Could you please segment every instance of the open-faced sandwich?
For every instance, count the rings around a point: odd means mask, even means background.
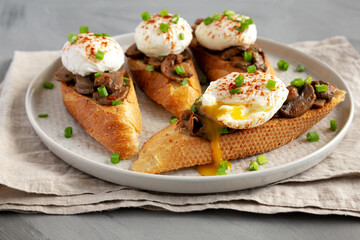
[[[204,19],[198,19],[193,27],[195,36],[190,45],[193,54],[199,66],[207,76],[210,82],[225,76],[232,72],[252,72],[259,71],[276,75],[276,73],[265,54],[260,47],[255,44],[257,37],[257,31],[256,26],[251,18],[243,15],[235,14],[234,11],[226,10],[223,14],[215,13],[213,17],[208,17]]]
[[[233,72],[215,81],[211,82],[201,99],[195,102],[195,112],[188,110],[184,112],[180,120],[157,133],[145,143],[139,154],[139,159],[134,162],[131,168],[135,171],[149,173],[159,173],[185,167],[196,166],[199,173],[203,175],[217,175],[219,170],[223,175],[230,165],[227,160],[235,159],[266,152],[277,148],[288,143],[304,133],[329,113],[337,105],[344,100],[345,92],[330,83],[313,81],[309,78],[305,81],[298,79],[287,87],[277,76],[258,71],[254,73],[243,73]],[[222,166],[227,166],[225,170]]]
[[[142,21],[135,30],[135,43],[126,50],[128,68],[137,84],[148,96],[156,102],[162,105],[169,111],[180,118],[182,113],[190,108],[196,98],[201,95],[201,89],[191,56],[187,48],[192,39],[192,30],[188,23],[178,14],[168,14],[167,10],[162,10],[160,14],[156,14],[152,16],[148,12],[142,13]]]
[[[132,80],[124,66],[124,52],[118,43],[107,34],[100,34],[88,32],[88,27],[84,26],[80,28],[80,34],[69,34],[68,39],[63,48],[61,58],[63,66],[55,75],[55,79],[61,82],[62,95],[64,104],[68,111],[84,130],[89,134],[114,153],[119,154],[121,159],[126,159],[132,157],[138,150],[138,140],[137,138],[141,131],[141,116]]]

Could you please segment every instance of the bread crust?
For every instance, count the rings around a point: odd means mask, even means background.
[[[122,100],[122,104],[114,106],[107,106],[101,105],[94,100],[93,98],[85,96],[76,92],[74,84],[61,83],[61,87],[63,100],[65,107],[72,116],[86,132],[114,153],[119,153],[121,159],[128,159],[134,156],[138,151],[139,145],[137,137],[141,132],[141,115],[133,83],[131,78],[128,73],[130,87],[126,99]]]
[[[185,60],[190,64],[193,75],[192,77],[188,78],[188,84],[182,87],[180,83],[170,80],[163,74],[155,71],[146,71],[146,65],[143,60],[135,59],[128,57],[127,62],[128,67],[133,77],[137,84],[151,99],[165,107],[169,111],[179,118],[184,111],[190,109],[196,98],[198,98],[201,94],[201,88],[195,68],[192,59]]]
[[[290,142],[304,133],[329,113],[331,112],[334,107],[344,100],[345,95],[344,91],[338,90],[334,98],[322,108],[318,109],[311,109],[301,116],[296,118],[274,118],[263,124],[255,128],[238,131],[234,133],[221,135],[220,140],[223,158],[225,160],[235,159],[266,152],[280,147]],[[210,146],[210,142],[200,137],[196,137],[190,136],[188,130],[183,127],[183,123],[179,120],[151,137],[143,146],[139,154],[139,158],[132,165],[132,171],[148,173],[159,173],[186,167],[208,164],[212,162],[212,152]]]

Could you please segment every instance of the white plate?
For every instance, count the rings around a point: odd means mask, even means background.
[[[276,69],[276,64],[279,59],[285,59],[290,62],[291,66],[288,71],[284,72],[279,71],[279,77],[287,84],[296,77],[312,76],[314,80],[325,80],[335,84],[341,89],[347,91],[346,100],[313,128],[321,135],[320,142],[312,143],[306,142],[304,135],[283,147],[267,153],[268,163],[259,167],[259,171],[253,172],[247,170],[250,160],[255,158],[254,156],[232,161],[232,168],[228,175],[224,176],[203,177],[198,175],[193,168],[175,171],[160,175],[154,175],[134,172],[129,169],[133,160],[125,160],[116,165],[110,162],[110,152],[85,132],[68,113],[63,105],[60,90],[60,84],[53,79],[54,74],[61,66],[60,58],[50,65],[33,80],[29,86],[26,97],[26,109],[28,117],[33,127],[41,139],[50,150],[69,164],[82,171],[94,176],[114,183],[142,189],[164,192],[181,193],[207,193],[231,191],[251,188],[268,184],[293,176],[306,170],[317,164],[335,149],[348,130],[354,114],[353,100],[349,89],[342,78],[326,65],[311,57],[285,45],[268,40],[259,38],[257,42],[266,52],[272,64]],[[140,145],[153,134],[168,125],[171,114],[145,96],[143,92],[137,89],[137,93],[143,120],[143,130],[140,139]],[[114,37],[125,50],[134,42],[132,33]],[[328,131],[330,119],[337,119],[339,130],[335,132]],[[66,126],[73,126],[73,137],[68,139],[63,136],[63,132]],[[53,90],[44,89],[41,84],[46,81],[52,81],[55,86]],[[299,62],[307,68],[305,73],[297,73],[294,69]],[[49,113],[49,118],[37,118],[39,113]]]

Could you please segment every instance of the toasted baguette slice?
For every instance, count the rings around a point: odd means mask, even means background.
[[[239,68],[232,66],[231,62],[222,60],[220,57],[205,50],[203,47],[199,46],[194,38],[191,44],[190,48],[196,61],[198,65],[210,81],[214,81],[229,74],[233,72],[247,72]],[[266,73],[271,74],[277,76],[277,74],[266,55],[264,55],[264,61],[267,68]]]
[[[127,62],[128,67],[134,79],[139,87],[152,99],[156,102],[162,105],[169,111],[178,117],[181,117],[181,115],[184,111],[189,109],[197,98],[201,95],[201,89],[197,74],[193,62],[191,58],[185,61],[190,64],[193,75],[192,77],[188,78],[188,84],[182,87],[181,84],[174,81],[170,80],[163,74],[155,71],[145,71],[147,65],[141,60],[137,59],[133,59],[128,57]]]
[[[301,116],[296,118],[275,118],[255,128],[245,130],[241,130],[234,133],[221,135],[220,140],[223,158],[225,160],[235,159],[266,152],[277,148],[290,142],[304,133],[329,113],[331,112],[334,107],[344,100],[345,92],[337,89],[335,97],[321,109],[311,109]],[[208,164],[212,162],[212,151],[210,147],[210,142],[200,137],[196,137],[190,136],[180,120],[157,133],[146,142],[139,153],[139,158],[132,165],[132,171],[151,173],[159,173],[163,172],[191,166]]]
[[[99,104],[92,98],[83,95],[76,92],[74,84],[61,83],[63,101],[68,111],[72,116],[86,132],[114,153],[119,153],[121,159],[128,159],[134,156],[138,151],[139,146],[137,138],[141,131],[141,116],[139,107],[132,80],[128,75],[130,87],[127,97],[122,102],[122,104],[115,106],[104,106]]]

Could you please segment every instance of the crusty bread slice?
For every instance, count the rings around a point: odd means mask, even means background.
[[[179,118],[185,110],[189,110],[195,100],[201,95],[201,89],[199,81],[192,59],[185,60],[190,64],[193,75],[192,77],[188,78],[188,84],[184,86],[174,81],[170,80],[163,74],[155,71],[146,71],[146,65],[143,60],[128,58],[127,57],[127,63],[128,67],[134,79],[139,87],[152,99],[156,102],[164,106],[169,111]]]
[[[223,158],[225,160],[235,159],[266,152],[277,148],[290,142],[304,133],[329,113],[331,112],[334,107],[344,100],[345,92],[337,89],[335,97],[321,109],[311,109],[301,116],[296,118],[274,118],[260,126],[254,128],[238,131],[234,133],[221,135],[220,140]],[[208,164],[212,162],[212,152],[210,146],[210,142],[200,137],[191,137],[183,125],[180,119],[179,121],[162,130],[149,139],[142,148],[139,154],[139,158],[132,165],[132,171],[151,173],[159,173],[163,172],[191,166]]]
[[[195,59],[197,64],[207,77],[210,81],[214,81],[229,74],[233,72],[246,72],[239,68],[232,66],[231,62],[222,60],[220,57],[207,51],[202,47],[198,45],[194,38],[191,44],[190,48]],[[266,55],[264,61],[267,68],[266,73],[268,73],[277,76],[277,74]]]
[[[115,106],[104,106],[99,104],[92,98],[83,95],[76,92],[73,84],[61,83],[63,101],[68,111],[72,116],[86,132],[114,153],[119,153],[121,159],[128,159],[134,156],[138,151],[139,146],[137,138],[141,131],[141,115],[133,83],[131,77],[128,75],[130,87],[127,97],[122,102],[122,104]]]

